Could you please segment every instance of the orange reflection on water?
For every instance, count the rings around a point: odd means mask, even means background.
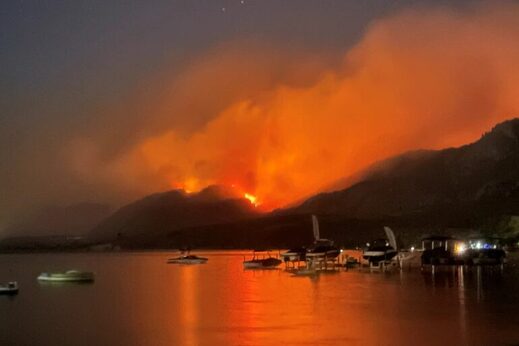
[[[191,266],[183,266],[180,271],[180,280],[181,284],[179,286],[180,290],[179,301],[180,318],[183,344],[191,346],[194,345],[199,345],[198,332],[199,313],[198,298],[198,279],[199,271],[195,268]]]
[[[484,332],[490,309],[479,311],[476,293],[475,281],[477,273],[438,273],[434,275],[413,271],[387,273],[353,270],[337,273],[322,273],[315,278],[294,276],[283,270],[242,270],[242,255],[235,252],[217,253],[202,254],[210,259],[206,265],[165,265],[166,255],[157,255],[125,260],[125,267],[133,274],[122,279],[120,300],[114,308],[124,313],[120,318],[129,328],[127,339],[133,344],[171,345],[260,345],[286,344],[411,345],[417,341],[426,345],[435,345],[447,340],[451,343],[472,344],[490,340]],[[502,331],[501,340],[511,340],[514,332],[511,328],[494,326]],[[431,327],[442,332],[433,334]],[[519,321],[516,317],[507,316],[513,321]],[[101,276],[95,287],[103,282]]]

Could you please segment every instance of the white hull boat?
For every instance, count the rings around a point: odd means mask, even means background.
[[[94,273],[74,270],[70,270],[63,273],[42,273],[36,278],[40,281],[55,282],[90,282],[94,281]]]
[[[10,282],[4,285],[0,285],[0,294],[5,295],[12,295],[17,294],[19,290],[17,282]]]

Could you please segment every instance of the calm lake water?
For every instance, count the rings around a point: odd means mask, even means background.
[[[0,345],[292,345],[519,345],[519,267],[511,263],[503,269],[460,270],[443,273],[422,273],[418,270],[387,273],[373,273],[351,269],[347,272],[321,274],[315,278],[295,277],[283,270],[246,271],[242,269],[243,252],[207,252],[198,254],[210,257],[206,265],[166,265],[166,259],[177,253],[144,253],[82,254],[44,254],[0,255],[0,282],[18,280],[21,292],[15,297],[0,296]],[[96,281],[92,284],[69,284],[53,285],[38,283],[36,277],[41,271],[60,271],[72,268],[96,271]]]

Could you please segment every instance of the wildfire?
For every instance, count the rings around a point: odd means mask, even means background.
[[[417,9],[373,22],[356,45],[342,56],[331,59],[333,54],[292,56],[276,50],[249,54],[249,48],[239,45],[229,52],[226,45],[199,57],[177,79],[161,81],[150,95],[161,95],[158,99],[137,98],[131,108],[149,115],[128,124],[143,126],[144,137],[132,137],[136,142],[117,156],[103,154],[104,140],[98,143],[87,138],[81,139],[70,154],[72,172],[79,172],[81,178],[96,186],[113,186],[115,191],[134,191],[143,194],[164,190],[172,180],[176,188],[195,193],[208,186],[217,185],[229,188],[231,198],[245,198],[256,208],[267,211],[292,205],[320,192],[345,187],[375,162],[416,148],[437,149],[462,145],[477,139],[485,130],[519,112],[518,94],[519,76],[519,47],[516,43],[519,34],[518,5],[490,7],[486,2],[481,8],[475,6],[466,17],[442,8],[427,14]],[[223,77],[229,80],[229,88],[218,88]],[[174,121],[172,114],[187,114]],[[437,31],[440,22],[443,32]],[[100,170],[94,176],[91,170]]]
[[[257,197],[252,195],[248,193],[245,193],[244,196],[247,200],[249,200],[251,204],[253,204],[256,208],[259,204],[257,200]]]

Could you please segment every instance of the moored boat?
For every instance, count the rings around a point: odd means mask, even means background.
[[[8,282],[7,284],[1,285],[0,286],[0,294],[7,295],[12,295],[17,294],[19,290],[18,283],[14,281],[12,282]]]
[[[264,254],[259,254],[254,250],[252,259],[243,261],[243,265],[245,269],[270,269],[275,268],[280,265],[282,261],[278,259],[271,256],[268,251],[266,255]]]
[[[325,260],[331,260],[336,258],[340,253],[340,249],[336,248],[338,247],[333,246],[333,242],[331,243],[321,245],[317,245],[314,247],[308,250],[307,255],[306,253],[306,258],[310,260],[316,260],[320,259]]]
[[[90,272],[74,270],[70,270],[62,273],[47,273],[45,272],[40,274],[37,279],[41,281],[60,282],[90,282],[94,281],[94,273]]]
[[[333,261],[338,257],[340,253],[340,249],[335,246],[332,240],[320,238],[320,232],[318,218],[314,215],[312,215],[312,219],[314,239],[314,246],[309,249],[306,254],[306,259],[309,264],[312,265],[315,263],[320,262]]]
[[[167,263],[172,264],[203,264],[207,262],[208,258],[201,257],[194,255],[186,255],[178,257],[174,258],[167,259]]]
[[[387,239],[378,239],[368,243],[362,254],[363,259],[367,260],[370,266],[371,267],[380,265],[380,263],[386,263],[394,258],[398,254],[396,239],[392,230],[388,227],[384,227]]]

